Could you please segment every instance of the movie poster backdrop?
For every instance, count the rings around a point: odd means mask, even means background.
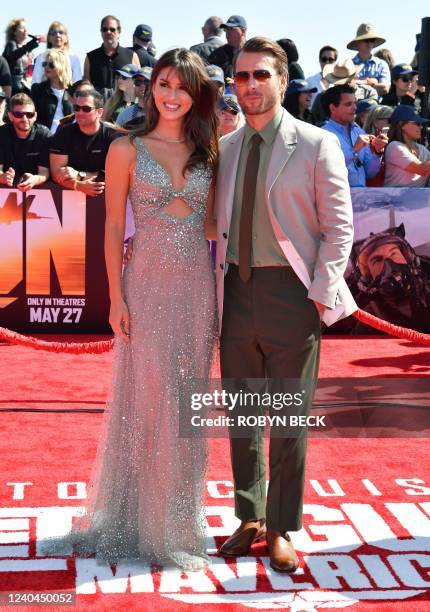
[[[79,191],[65,190],[51,182],[24,194],[15,189],[0,188],[0,325],[20,332],[37,333],[111,333],[108,318],[109,307],[107,277],[104,256],[104,233],[105,211],[104,196],[88,197]],[[362,308],[388,321],[424,332],[430,333],[430,190],[411,188],[352,188],[354,216],[354,245],[345,276],[358,305]],[[368,333],[372,330],[352,317],[328,329],[330,333]]]

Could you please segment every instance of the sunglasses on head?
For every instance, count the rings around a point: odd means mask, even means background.
[[[29,119],[34,118],[36,113],[34,111],[29,112],[31,111],[24,112],[26,111],[11,111],[11,113],[15,118],[20,119],[24,118],[25,117]]]
[[[234,74],[234,79],[237,84],[243,84],[248,82],[252,76],[257,82],[266,82],[271,78],[272,74],[267,70],[261,69],[257,69],[252,72],[244,71],[239,71]]]
[[[102,27],[101,30],[104,33],[110,32],[111,33],[115,33],[117,30],[117,28],[109,27]]]
[[[54,62],[50,61],[43,61],[42,63],[42,67],[44,68],[49,67],[50,69],[54,69],[55,67],[55,66]]]
[[[335,62],[336,60],[335,58],[324,56],[323,55],[320,59],[320,62],[325,64],[326,63],[330,63],[330,64]]]
[[[73,107],[74,112],[79,112],[81,111],[85,113],[89,113],[96,108],[86,105],[82,105],[74,104]]]
[[[138,87],[145,84],[146,86],[147,81],[145,79],[135,78],[137,79],[133,79],[133,81],[134,85]]]

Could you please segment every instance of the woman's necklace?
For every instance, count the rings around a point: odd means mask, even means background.
[[[169,139],[164,137],[159,134],[157,130],[153,130],[153,134],[155,134],[158,138],[160,140],[164,141],[168,143],[181,143],[185,142],[185,138],[179,139]]]

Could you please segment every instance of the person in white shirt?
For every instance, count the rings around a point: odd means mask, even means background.
[[[46,58],[49,49],[61,50],[66,53],[70,64],[70,68],[72,76],[72,83],[82,79],[82,70],[80,60],[78,56],[70,52],[69,45],[69,41],[67,29],[60,21],[53,21],[49,27],[47,37],[47,50],[36,57],[33,69],[32,82],[33,84],[42,82],[44,78],[44,69],[42,65]]]
[[[390,118],[391,127],[388,135],[389,141],[385,153],[385,174],[384,187],[427,187],[430,175],[430,151],[418,142],[421,137],[423,124],[428,124],[430,120],[423,118],[415,111],[413,106],[407,105],[399,105],[394,110]]]
[[[306,80],[311,88],[317,87],[317,90],[314,94],[313,92],[310,107],[312,107],[314,101],[319,92],[325,91],[330,84],[324,79],[323,74],[323,70],[326,65],[334,64],[337,60],[338,56],[338,52],[333,46],[325,45],[320,49],[319,54],[319,61],[321,69],[318,73],[309,77]]]

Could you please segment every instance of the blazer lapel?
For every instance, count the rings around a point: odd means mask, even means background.
[[[283,114],[273,147],[271,156],[267,172],[265,192],[267,199],[274,183],[285,165],[295,150],[297,143],[297,136],[295,122],[295,118],[284,109]]]
[[[244,129],[242,128],[230,136],[229,140],[225,143],[222,155],[222,162],[221,175],[218,180],[217,187],[220,191],[218,197],[219,204],[224,208],[229,227],[231,218],[233,205],[237,169],[244,136]]]

